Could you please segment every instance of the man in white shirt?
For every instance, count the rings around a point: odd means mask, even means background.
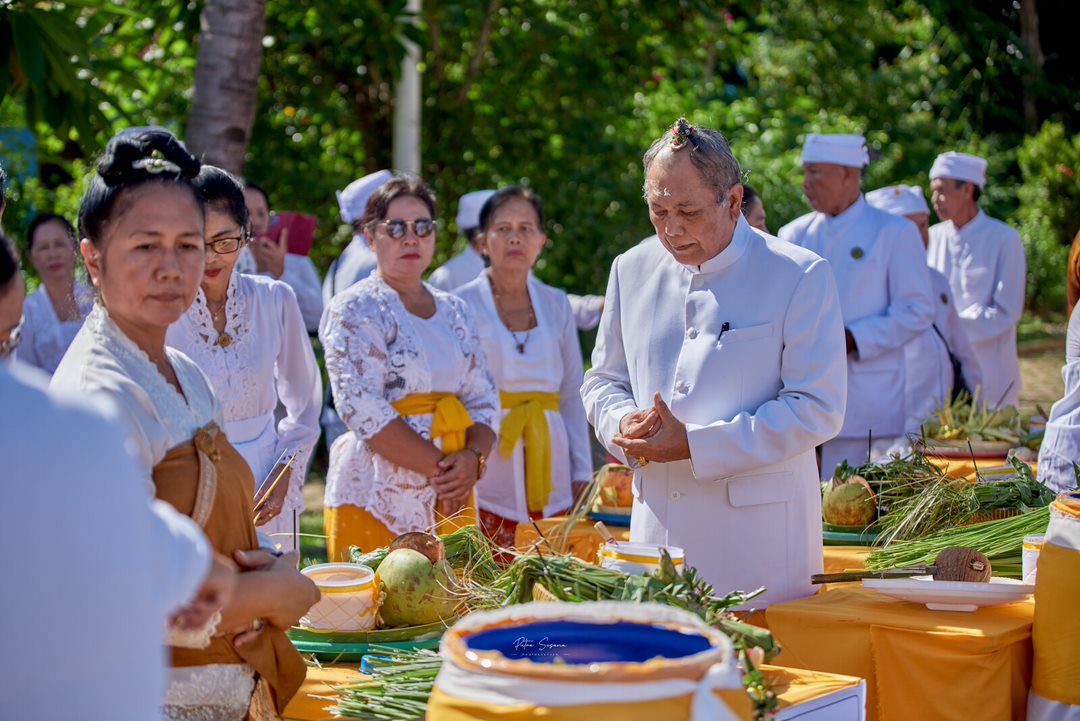
[[[368,200],[377,188],[392,178],[394,173],[384,169],[369,174],[355,180],[343,190],[336,193],[341,220],[353,227],[352,240],[329,266],[323,285],[323,304],[328,306],[332,298],[355,283],[369,276],[377,267],[375,255],[368,245],[359,223],[363,215]]]
[[[6,531],[10,539],[32,539],[32,546],[6,555],[4,592],[0,598],[0,633],[5,640],[0,656],[0,718],[49,721],[70,714],[87,721],[143,721],[160,717],[166,678],[164,636],[168,619],[180,607],[185,628],[203,626],[231,594],[235,576],[224,564],[212,562],[213,552],[197,525],[164,502],[153,500],[125,446],[121,423],[108,404],[44,392],[18,363],[0,367],[0,452],[4,459],[5,500],[9,509]],[[195,604],[183,605],[197,592]]]
[[[930,172],[933,207],[942,221],[929,229],[928,263],[948,278],[955,306],[973,349],[982,362],[983,382],[980,400],[993,408],[1018,404],[1021,382],[1016,342],[1016,327],[1024,307],[1026,276],[1026,262],[1021,238],[1015,230],[1003,222],[989,217],[977,205],[986,180],[987,161],[977,156],[950,151],[938,156]]]
[[[969,390],[981,384],[980,366],[954,308],[948,280],[937,270],[929,268],[931,287],[936,312],[932,326],[904,347],[905,362],[907,418],[905,432],[911,434],[920,434],[921,425],[937,405],[954,395],[958,379]],[[898,185],[885,187],[866,193],[866,200],[871,206],[912,221],[918,229],[925,249],[928,242],[929,210],[922,189],[916,186]],[[954,378],[953,358],[960,364],[961,378]]]
[[[684,547],[687,561],[721,592],[767,588],[757,607],[813,594],[809,576],[822,568],[821,513],[815,447],[833,437],[842,424],[846,388],[842,317],[834,279],[827,262],[810,252],[751,229],[741,212],[742,189],[738,164],[720,132],[691,126],[682,118],[644,154],[646,200],[657,236],[631,248],[613,263],[591,369],[586,373],[581,392],[588,417],[604,447],[634,468],[631,541]]]
[[[464,250],[433,271],[428,279],[428,283],[437,288],[449,292],[475,279],[485,269],[485,262],[477,240],[480,229],[480,212],[484,204],[495,192],[494,190],[479,190],[467,193],[459,198],[456,222],[458,232],[467,239],[467,243]]]
[[[244,194],[252,228],[252,243],[242,250],[235,269],[240,273],[261,274],[286,282],[294,291],[308,333],[317,332],[323,309],[319,276],[312,260],[308,256],[287,252],[287,235],[283,232],[276,243],[267,237],[271,221],[269,196],[262,187],[250,180],[245,180]]]
[[[821,478],[830,479],[837,464],[845,459],[856,466],[904,441],[905,405],[905,371],[903,347],[929,328],[935,313],[924,251],[914,224],[868,205],[860,191],[861,173],[868,160],[864,137],[857,135],[808,135],[803,148],[804,190],[813,211],[780,228],[779,237],[808,249],[828,260],[836,279],[844,319],[848,375],[848,395],[843,427],[837,437],[821,448]]]

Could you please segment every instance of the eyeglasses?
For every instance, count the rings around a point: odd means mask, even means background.
[[[206,243],[206,248],[216,254],[221,255],[231,254],[236,252],[247,243],[249,239],[246,233],[240,236],[223,238]]]
[[[20,321],[10,332],[7,339],[0,342],[0,358],[4,358],[8,356],[13,352],[19,344],[21,339],[21,330],[24,321],[21,318]]]
[[[411,228],[415,236],[419,238],[425,238],[431,235],[435,229],[435,222],[429,218],[421,218],[410,221],[399,219],[391,219],[372,224],[378,226],[383,226],[386,232],[392,239],[400,240],[405,237],[407,229]]]

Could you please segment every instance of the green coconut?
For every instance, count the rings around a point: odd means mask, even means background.
[[[876,519],[876,500],[867,482],[859,476],[852,476],[844,481],[832,480],[824,485],[822,500],[822,514],[825,522],[835,526],[866,528]]]
[[[382,600],[379,612],[383,625],[388,627],[424,625],[452,618],[459,601],[454,592],[456,580],[453,571],[444,559],[433,564],[424,554],[410,548],[400,548],[390,552],[378,567],[377,576],[382,594]]]

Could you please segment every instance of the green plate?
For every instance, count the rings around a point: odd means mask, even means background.
[[[824,545],[841,546],[867,546],[872,545],[878,536],[878,532],[866,532],[865,529],[841,527],[823,523],[822,537]]]
[[[437,649],[448,624],[437,622],[432,624],[411,627],[383,629],[363,632],[342,632],[320,631],[298,627],[291,628],[287,634],[299,652],[313,654],[323,661],[359,662],[363,655],[369,653],[371,645],[382,645],[406,650],[415,649]]]

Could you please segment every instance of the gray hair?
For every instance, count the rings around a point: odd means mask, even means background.
[[[643,190],[646,201],[648,200],[648,174],[652,163],[664,149],[671,149],[672,153],[682,151],[689,152],[691,161],[704,178],[705,182],[716,190],[718,202],[722,200],[730,189],[741,181],[741,172],[740,167],[722,133],[713,129],[693,126],[682,116],[661,136],[653,142],[643,156],[644,177]]]

